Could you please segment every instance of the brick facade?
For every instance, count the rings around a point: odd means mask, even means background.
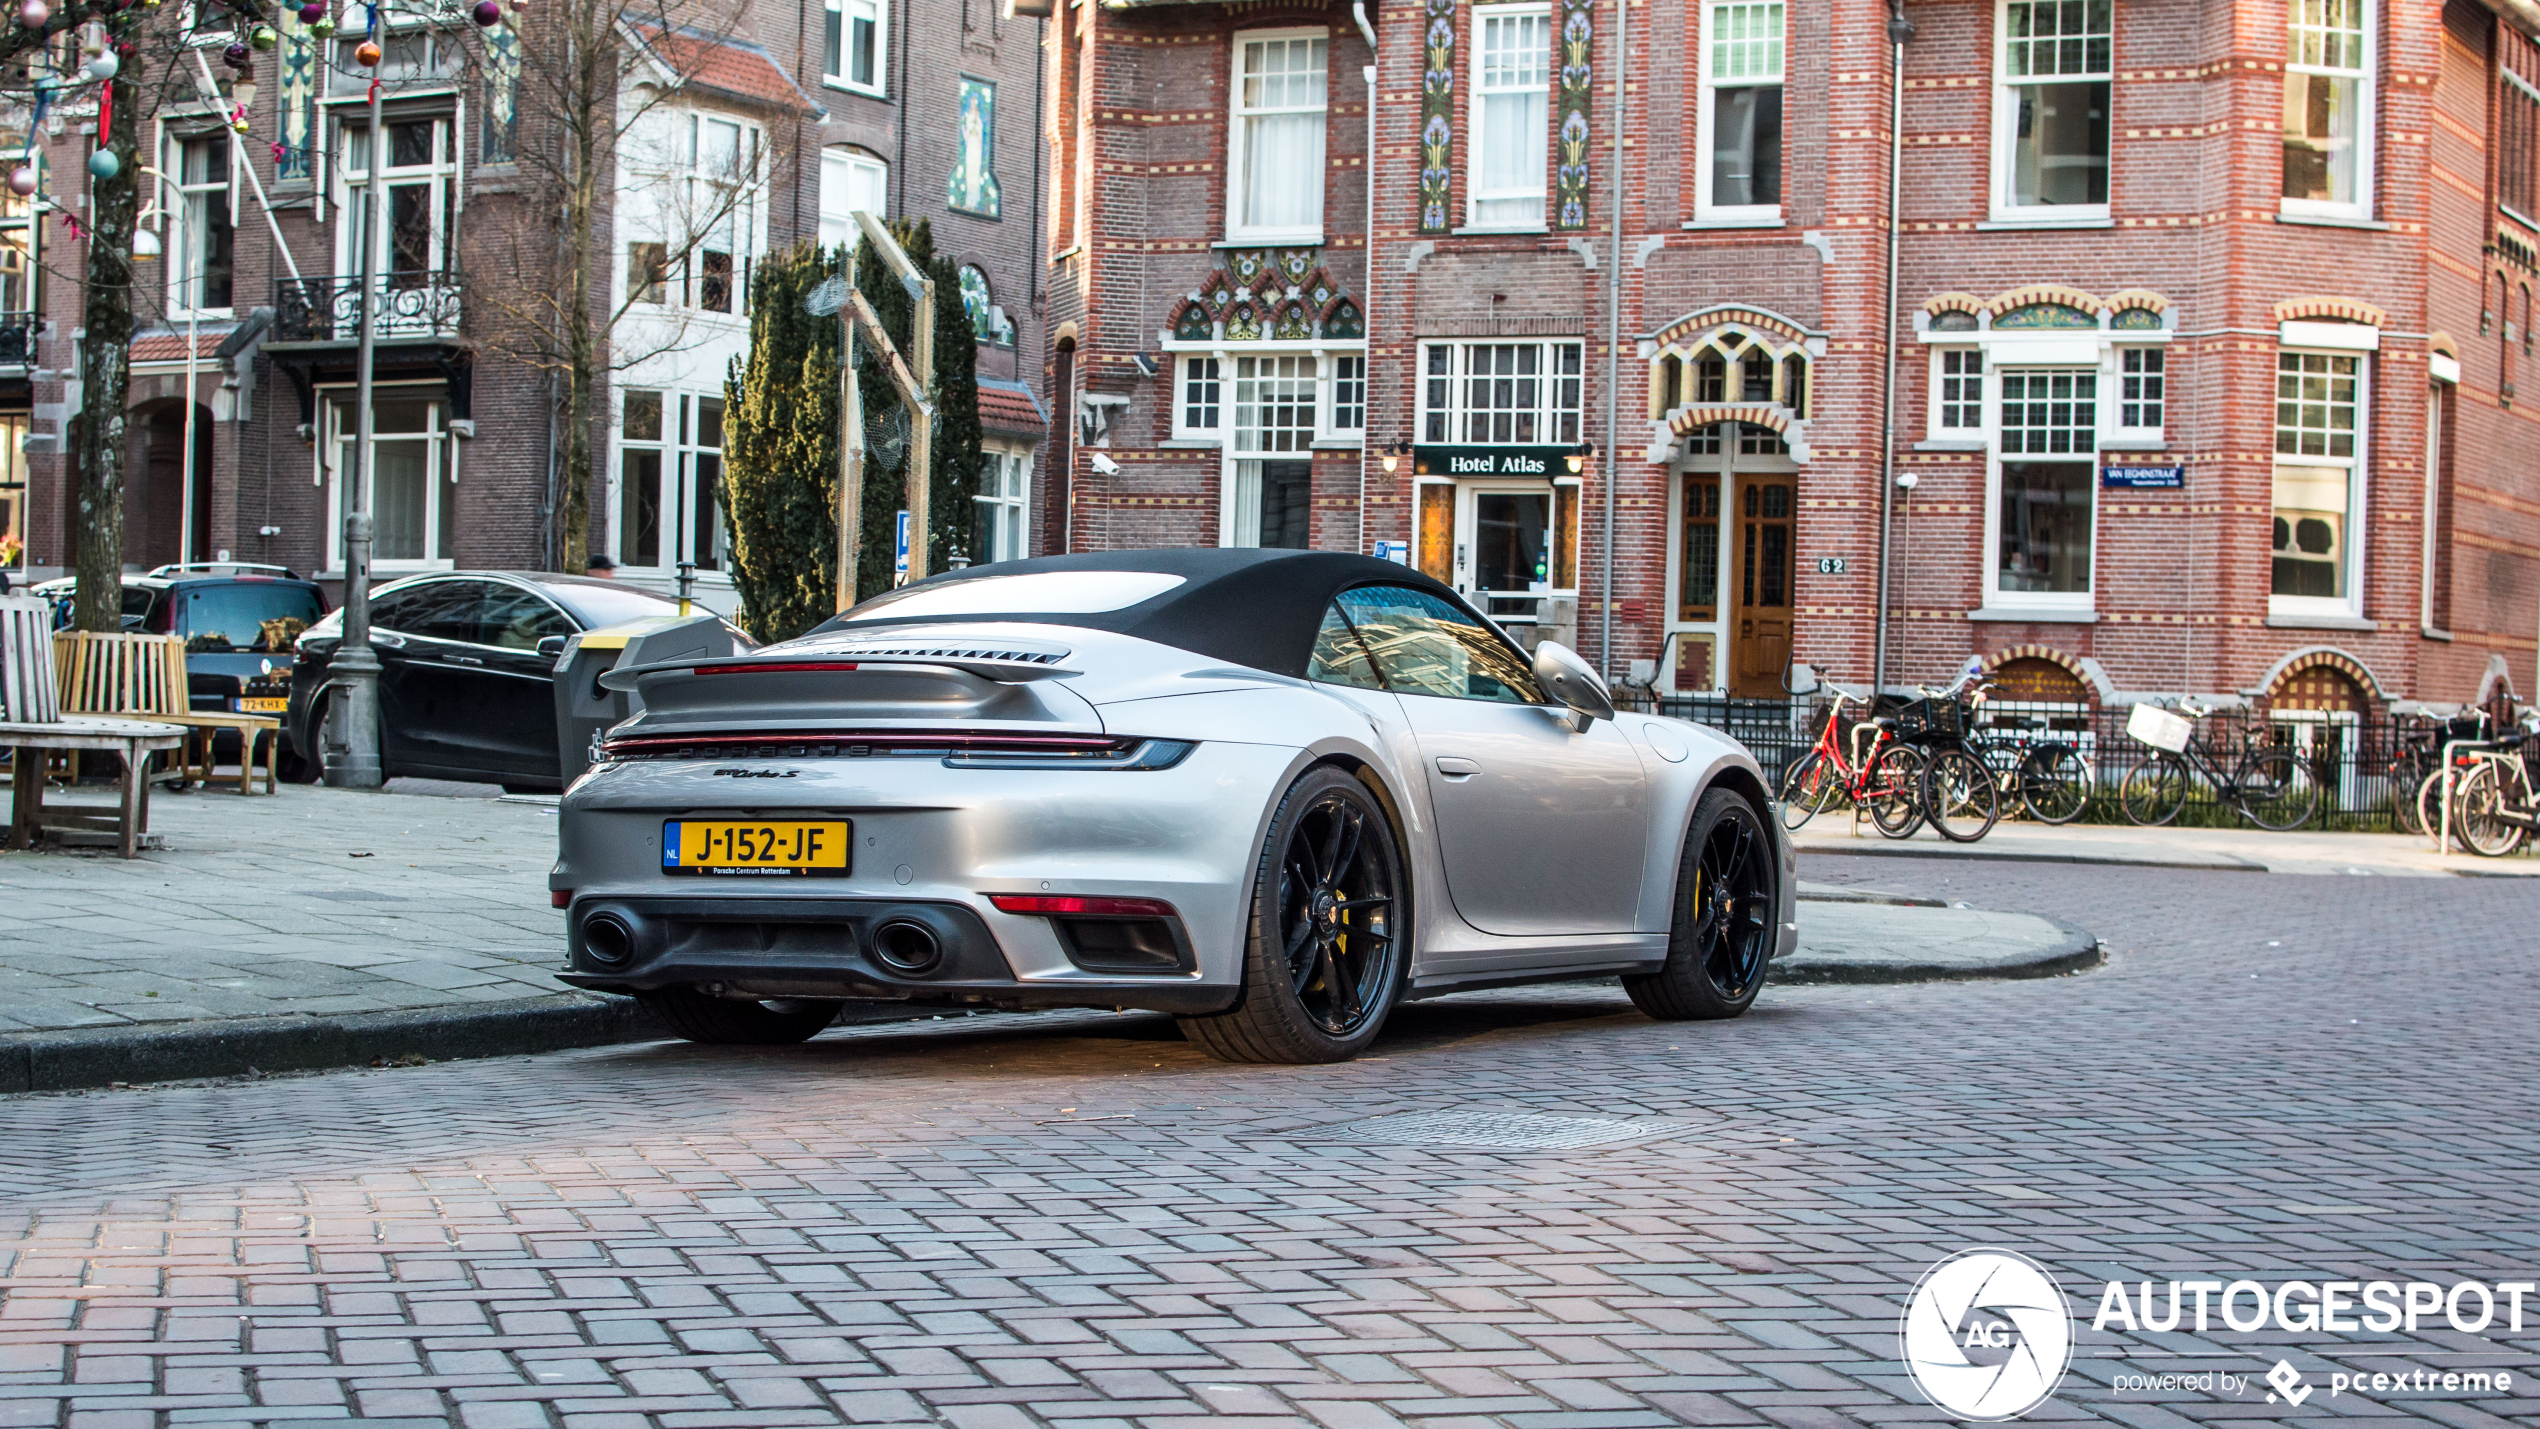
[[[1430,500],[1456,539],[1423,533],[1419,468],[1444,460],[1423,424],[1422,365],[1436,343],[1577,344],[1582,356],[1580,495],[1525,510],[1578,513],[1574,563],[1556,530],[1544,566],[1556,621],[1575,588],[1578,644],[1669,689],[1769,691],[1784,647],[1852,684],[1869,677],[1876,621],[1885,360],[1894,352],[1896,497],[1889,572],[1890,684],[1942,678],[1973,654],[2069,669],[2094,698],[2245,692],[2300,704],[2331,671],[2365,701],[2480,699],[2503,674],[2528,696],[2540,634],[2540,480],[2525,461],[2530,403],[2511,400],[2540,236],[2498,203],[2498,15],[2466,1],[2382,0],[2327,45],[2363,45],[2362,205],[2340,212],[2333,180],[2298,169],[2318,202],[2285,201],[2287,13],[2283,4],[2066,6],[2102,48],[2064,51],[2063,72],[2107,84],[2104,205],[2024,206],[2022,179],[2018,95],[1996,73],[2059,61],[2010,48],[2004,3],[1945,0],[1908,6],[1897,284],[1886,294],[1891,72],[1884,5],[1791,6],[1784,31],[1779,205],[1721,212],[1707,203],[1705,45],[1728,36],[1722,6],[1689,0],[1634,3],[1627,65],[1615,64],[1617,8],[1594,6],[1583,150],[1548,142],[1544,222],[1529,232],[1477,232],[1476,90],[1486,84],[1482,24],[1525,8],[1387,0],[1365,7],[1376,36],[1374,233],[1366,232],[1367,47],[1350,6],[1069,4],[1053,22],[1052,374],[1084,439],[1044,497],[1078,549],[1224,540],[1238,465],[1231,424],[1205,436],[1175,424],[1177,357],[1280,352],[1212,322],[1198,341],[1175,340],[1176,317],[1249,252],[1229,231],[1231,87],[1246,36],[1309,27],[1328,38],[1323,241],[1308,254],[1366,313],[1368,386],[1363,445],[1328,432],[1312,454],[1313,544],[1373,551],[1392,541],[1470,586],[1492,521],[1469,480]],[[2064,463],[2036,462],[2003,420],[2006,384],[2043,394],[2058,376],[2090,378],[2099,420]],[[2286,353],[2357,392],[2352,456],[2305,455],[2302,420],[2346,421],[2314,402],[2279,449],[2277,387]],[[1686,476],[1721,481],[1719,525],[1714,603],[1685,620]],[[1935,353],[1982,358],[1980,414],[1971,429],[1938,426]],[[2129,352],[2159,354],[2166,409],[2157,428],[2118,430]],[[1798,364],[1752,391],[1707,392],[1703,361],[1745,352]],[[1787,563],[1787,612],[1748,598],[1748,540]],[[1559,129],[1572,53],[1550,28],[1549,125]],[[2042,512],[2012,557],[2001,551],[2004,507]],[[1584,153],[1584,213],[1564,212],[1564,169]],[[2074,501],[2088,512],[2087,545],[2055,544]],[[1613,82],[1626,80],[1622,168],[1615,167]],[[2074,94],[2031,90],[2042,127]],[[1614,606],[1601,608],[1610,510]]]

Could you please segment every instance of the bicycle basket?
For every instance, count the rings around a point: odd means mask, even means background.
[[[2175,753],[2185,749],[2194,727],[2194,722],[2171,711],[2147,704],[2137,704],[2132,707],[2127,726],[2129,736],[2151,747]]]
[[[1953,699],[1938,699],[1926,697],[1902,704],[1897,708],[1895,734],[1898,739],[1912,740],[1962,736],[1964,732],[1965,707]]]

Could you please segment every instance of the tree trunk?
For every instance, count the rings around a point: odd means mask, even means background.
[[[565,544],[562,565],[568,573],[585,573],[589,554],[593,465],[592,432],[598,341],[591,327],[594,275],[592,231],[601,158],[593,141],[599,118],[592,73],[587,69],[574,75],[572,97],[577,112],[568,117],[574,145],[565,219],[569,233],[565,346],[569,361],[566,389],[564,472],[565,488]],[[586,45],[582,62],[591,66],[594,50]]]
[[[75,625],[80,630],[109,632],[121,629],[127,405],[130,371],[132,254],[138,177],[136,149],[138,92],[132,78],[139,65],[128,60],[122,75],[111,83],[112,124],[103,144],[123,162],[114,178],[94,180],[86,257],[81,371],[81,410],[68,432],[76,466]],[[123,39],[120,29],[110,32],[114,42]]]

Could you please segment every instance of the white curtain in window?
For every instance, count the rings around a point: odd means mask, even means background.
[[[1301,38],[1248,41],[1243,46],[1243,74],[1238,101],[1242,122],[1243,163],[1242,226],[1250,229],[1317,230],[1322,219],[1327,42],[1320,38]]]
[[[1473,220],[1480,225],[1541,223],[1548,156],[1549,18],[1541,13],[1482,17],[1481,80]]]

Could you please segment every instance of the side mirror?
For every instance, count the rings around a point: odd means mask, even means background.
[[[548,658],[557,658],[563,655],[567,647],[569,637],[558,635],[551,635],[540,638],[536,647],[537,655]]]
[[[1793,660],[1785,677],[1785,690],[1794,695],[1806,695],[1815,693],[1820,687],[1818,674],[1814,667],[1803,662]]]
[[[1583,734],[1595,719],[1613,720],[1616,710],[1605,682],[1588,663],[1566,646],[1547,639],[1537,644],[1531,669],[1548,696],[1566,706],[1577,716],[1576,729]]]

